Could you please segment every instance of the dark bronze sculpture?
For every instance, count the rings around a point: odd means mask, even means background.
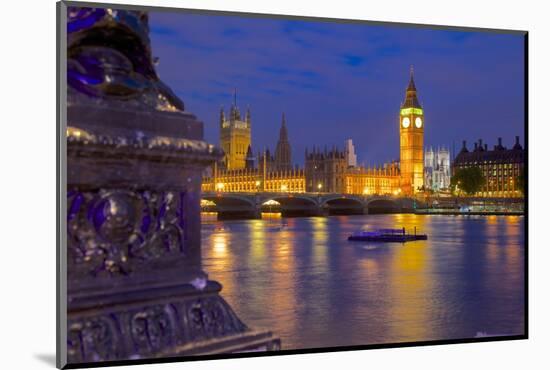
[[[146,12],[138,11],[127,11],[99,8],[81,8],[69,7],[67,31],[68,37],[68,83],[70,88],[86,95],[109,100],[137,101],[136,107],[175,111],[184,111],[184,104],[158,77],[153,65],[148,32],[148,16]]]

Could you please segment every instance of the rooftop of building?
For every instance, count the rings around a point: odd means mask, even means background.
[[[414,80],[414,74],[413,67],[411,66],[409,83],[407,88],[406,91],[405,99],[401,106],[401,108],[422,108],[417,96],[417,92]]]
[[[491,151],[487,145],[483,143],[481,139],[478,142],[474,143],[474,147],[472,151],[469,151],[466,144],[466,141],[463,141],[463,145],[461,151],[459,152],[454,160],[454,165],[466,163],[479,162],[515,163],[520,163],[524,161],[524,150],[519,141],[519,136],[516,136],[515,145],[510,149],[509,149],[502,145],[502,139],[498,137],[498,142]]]

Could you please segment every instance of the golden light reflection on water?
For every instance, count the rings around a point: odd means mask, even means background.
[[[260,220],[252,220],[250,225],[251,241],[251,251],[249,255],[249,263],[252,265],[259,264],[263,263],[266,257],[265,234],[265,230],[264,223]]]
[[[366,258],[368,259],[363,259],[359,261],[360,266],[362,271],[364,275],[364,280],[367,284],[368,283],[375,280],[375,278],[379,276],[380,272],[379,266],[378,265],[378,261],[374,259],[370,259]]]
[[[487,219],[487,234],[488,238],[486,255],[489,269],[505,268],[508,273],[490,278],[486,281],[487,286],[491,286],[495,284],[500,284],[504,286],[514,286],[522,282],[524,272],[521,264],[523,260],[522,251],[520,245],[524,241],[519,239],[520,233],[520,218],[517,216],[502,216],[498,217],[494,216],[495,219]]]
[[[281,212],[261,212],[261,219],[264,220],[277,219],[281,219],[282,217],[282,216]]]
[[[518,239],[519,235],[520,219],[518,216],[492,216],[487,218],[487,226],[486,230],[488,238],[487,243],[487,258],[490,263],[504,263],[508,265],[516,264],[520,262],[520,250],[516,245],[523,241]],[[505,240],[507,242],[502,242],[501,240]]]
[[[433,294],[434,286],[431,276],[431,268],[427,241],[417,241],[406,243],[393,249],[394,253],[391,264],[391,289],[392,301],[401,303],[390,305],[391,324],[389,328],[395,338],[400,338],[401,341],[415,340],[432,337],[431,310],[427,308],[431,302],[426,298]],[[408,231],[412,231],[416,227],[418,233],[428,232],[425,222],[425,217],[409,214],[401,214],[396,216],[396,223]],[[405,321],[408,325],[402,325]]]
[[[287,225],[285,228],[282,224],[275,232],[276,236],[269,247],[270,248],[271,274],[274,278],[269,281],[269,288],[271,309],[275,311],[276,319],[285,321],[285,331],[291,332],[295,332],[300,320],[296,317],[297,303],[297,288],[295,252],[294,248],[299,247],[294,244],[292,226]]]
[[[227,257],[227,235],[224,233],[219,233],[214,235],[213,240],[213,254],[215,258],[218,258],[223,259]]]
[[[311,219],[311,222],[313,234],[313,245],[312,243],[313,251],[313,264],[317,266],[325,266],[327,262],[327,247],[326,243],[328,238],[328,219],[323,217],[316,217]]]
[[[504,234],[507,240],[512,240],[517,242],[518,244],[524,242],[519,237],[520,220],[520,216],[508,216],[504,218],[505,226]],[[516,264],[520,263],[520,249],[516,247],[509,247],[505,248],[506,258],[508,264]]]
[[[491,216],[487,216],[487,223],[490,225],[497,225],[499,220],[498,216],[494,215],[489,215]]]
[[[487,259],[490,264],[499,263],[499,256],[501,249],[499,243],[498,244],[499,225],[497,216],[488,216],[486,219],[486,232],[487,242],[486,246],[487,250]]]
[[[218,212],[201,212],[201,222],[213,222],[217,221]]]
[[[210,273],[231,271],[234,263],[234,257],[230,250],[231,238],[228,230],[222,229],[215,232],[212,236],[212,256],[216,262],[210,269]],[[234,287],[236,283],[233,279],[225,279],[223,283],[223,289],[224,293],[229,295],[233,294]]]

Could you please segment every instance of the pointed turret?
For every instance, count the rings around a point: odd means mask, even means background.
[[[515,145],[513,147],[514,150],[521,150],[523,149],[519,141],[519,136],[515,136]]]
[[[462,147],[460,153],[467,153],[469,152],[467,148],[466,141],[467,140],[463,140],[462,145]]]
[[[232,122],[241,120],[240,112],[237,105],[237,90],[235,87],[233,97],[233,103],[230,110],[230,119]]]
[[[406,90],[406,93],[405,100],[402,105],[401,108],[422,108],[418,99],[416,87],[414,81],[414,71],[412,66],[411,65],[410,74],[410,78],[408,86]]]
[[[221,106],[220,111],[220,125],[223,125],[223,123],[225,120],[225,115],[224,108],[225,107]]]
[[[247,151],[245,162],[245,168],[248,169],[254,169],[255,167],[255,160],[251,146],[252,145],[249,145]]]
[[[288,141],[288,133],[287,131],[285,114],[283,111],[282,116],[282,121],[281,125],[280,132],[279,140],[286,141]]]
[[[288,133],[286,125],[286,117],[283,111],[281,125],[279,137],[276,148],[275,153],[275,167],[279,170],[290,170],[292,166],[291,165],[291,147],[288,138]]]

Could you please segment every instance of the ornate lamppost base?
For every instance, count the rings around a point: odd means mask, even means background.
[[[250,329],[240,320],[227,303],[219,294],[222,285],[210,280],[202,291],[191,285],[158,287],[153,290],[139,290],[125,293],[124,296],[103,297],[102,301],[111,301],[112,303],[98,307],[91,301],[73,301],[75,309],[68,314],[68,363],[73,364],[90,362],[205,355],[254,351],[267,351],[280,349],[280,340],[274,337],[270,331]]]

